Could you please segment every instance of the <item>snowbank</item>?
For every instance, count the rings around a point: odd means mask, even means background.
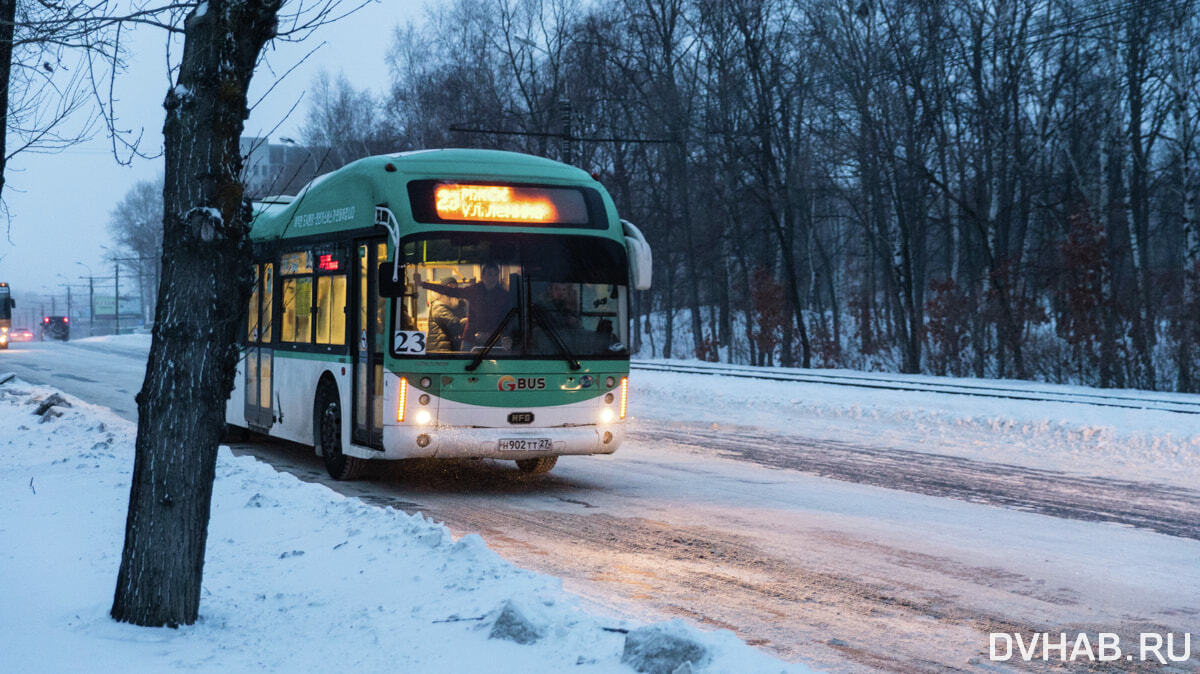
[[[630,410],[637,422],[715,424],[724,427],[751,427],[774,431],[783,436],[834,441],[862,447],[878,447],[951,456],[1077,474],[1154,482],[1190,487],[1200,484],[1200,416],[1148,410],[904,391],[892,391],[796,382],[783,382],[635,370],[631,375]],[[929,383],[956,383],[1009,385],[1063,394],[1121,393],[1082,387],[888,374],[887,379]],[[1184,394],[1152,394],[1159,398],[1197,401],[1200,396]]]
[[[501,559],[473,534],[454,541],[447,529],[421,516],[368,505],[221,449],[215,483],[200,621],[182,629],[150,629],[115,623],[108,616],[123,537],[135,427],[110,411],[69,397],[43,420],[33,410],[54,392],[16,380],[0,387],[0,493],[0,634],[0,672],[96,671],[101,672],[223,671],[564,672],[675,671],[685,657],[695,672],[804,672],[805,667],[782,663],[744,645],[731,632],[701,632],[678,621],[646,628],[582,611],[556,579],[521,570]]]

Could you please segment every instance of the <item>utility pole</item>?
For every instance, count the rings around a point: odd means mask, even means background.
[[[560,147],[562,162],[569,165],[572,164],[572,108],[570,100],[564,97],[559,102],[562,128]]]
[[[89,282],[89,336],[94,336],[94,288],[93,277],[89,276],[88,278]]]
[[[110,258],[116,266],[117,302],[116,315],[118,316],[116,324],[117,334],[119,334],[119,316],[120,310],[119,287],[119,267],[121,263],[138,263],[135,269],[138,275],[139,311],[144,320],[145,316],[145,307],[143,298],[145,291],[143,284],[143,271],[141,264],[145,262],[155,260],[151,257],[139,256],[134,257]]]
[[[119,277],[120,261],[114,261],[115,275],[114,279],[115,289],[115,308],[114,312],[115,326],[115,334],[120,335],[120,308]]]
[[[89,336],[94,336],[94,277],[89,265],[87,265],[82,262],[77,261],[76,264],[85,268],[88,272],[87,278],[89,282]]]

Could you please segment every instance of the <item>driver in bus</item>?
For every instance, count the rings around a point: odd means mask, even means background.
[[[549,327],[555,329],[575,329],[581,327],[580,308],[579,300],[572,286],[567,283],[556,282],[548,284],[545,296],[539,301],[535,302],[535,306],[541,311],[544,319],[550,323]]]
[[[468,302],[467,315],[463,331],[463,349],[484,344],[500,323],[511,307],[511,295],[499,282],[500,269],[497,263],[489,261],[482,265],[480,282],[460,287],[422,281],[419,273],[414,275],[415,282],[422,287],[448,297],[464,299]]]
[[[466,308],[462,299],[447,296],[430,290],[434,297],[430,302],[427,346],[427,350],[437,352],[453,352],[460,351],[466,315]],[[452,277],[443,282],[446,287],[457,288],[458,281]]]

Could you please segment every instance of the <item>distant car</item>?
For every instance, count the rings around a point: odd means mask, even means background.
[[[42,329],[44,338],[58,339],[64,341],[69,340],[69,319],[65,316],[48,316],[43,319]]]
[[[32,341],[35,337],[34,333],[32,330],[25,328],[22,328],[11,331],[10,335],[11,342],[27,342]]]

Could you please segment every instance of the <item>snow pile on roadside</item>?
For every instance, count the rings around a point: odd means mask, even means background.
[[[755,427],[798,438],[823,440],[856,446],[924,452],[1048,470],[1193,487],[1200,482],[1200,422],[1196,415],[1146,410],[906,391],[891,391],[795,382],[784,382],[635,370],[631,375],[630,408],[637,422],[670,423],[686,422]],[[1095,388],[1040,385],[1060,393],[1097,393]],[[910,377],[913,381],[960,383],[961,379],[917,376]],[[909,379],[902,375],[888,375],[894,379]],[[1188,398],[1177,393],[1163,396]]]
[[[72,345],[88,347],[104,352],[109,352],[133,357],[146,358],[151,347],[153,337],[150,332],[118,335],[108,335],[82,338],[72,340]]]
[[[501,559],[473,534],[454,541],[446,528],[420,516],[368,505],[221,449],[210,526],[200,623],[176,630],[140,628],[113,622],[108,615],[123,538],[135,427],[107,410],[70,398],[44,421],[32,413],[53,391],[16,381],[0,387],[0,428],[9,429],[0,442],[0,633],[5,634],[0,671],[244,671],[587,672],[674,671],[687,659],[695,672],[804,672],[805,667],[782,663],[744,645],[731,632],[701,632],[678,621],[644,628],[583,612],[555,579],[518,569]]]

